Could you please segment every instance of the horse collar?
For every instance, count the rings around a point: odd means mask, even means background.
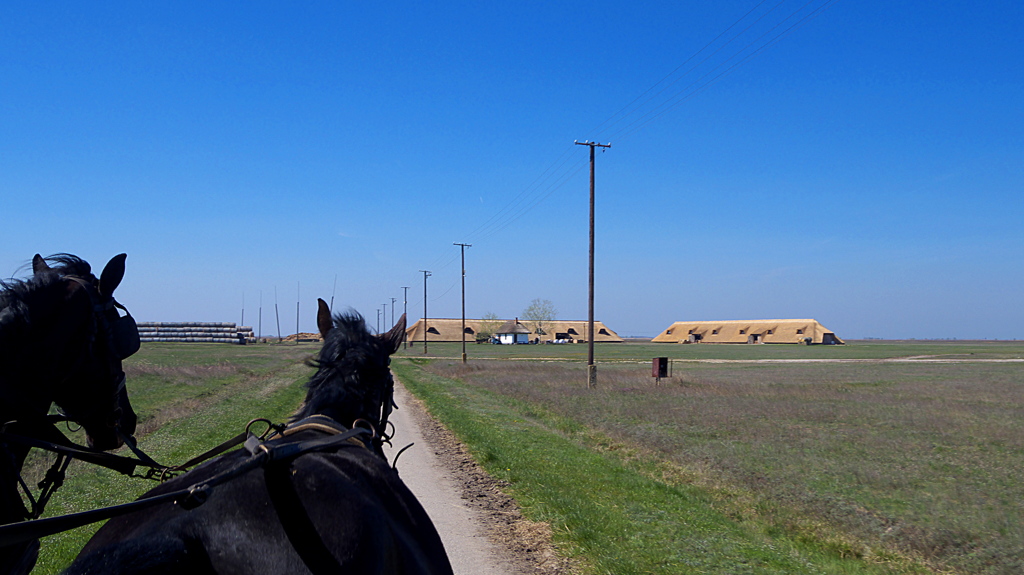
[[[286,427],[280,434],[283,438],[284,437],[306,430],[312,429],[332,435],[336,435],[348,430],[347,428],[328,416],[316,414],[293,423]]]
[[[372,438],[376,437],[377,433],[373,425],[365,419],[356,419],[350,428],[339,423],[330,417],[320,414],[315,414],[291,424],[278,434],[272,435],[270,439],[277,437],[286,437],[303,431],[314,430],[331,435],[338,435],[346,432],[351,429],[362,428],[369,430]],[[367,447],[365,443],[354,437],[348,441],[363,447]]]

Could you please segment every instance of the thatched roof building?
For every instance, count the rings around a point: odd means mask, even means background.
[[[541,343],[551,340],[563,340],[577,342],[586,342],[587,320],[555,320],[543,322],[539,329],[533,321],[519,320],[520,324],[528,329],[530,341],[537,340]],[[462,341],[460,334],[462,320],[458,318],[427,318],[426,328],[422,318],[405,330],[408,342],[423,341],[425,328],[428,341],[445,342],[453,342]],[[474,341],[478,334],[497,335],[504,324],[515,320],[487,320],[467,318],[465,339],[470,342]],[[624,341],[619,335],[599,321],[594,321],[595,343],[620,343]]]
[[[530,328],[523,324],[517,319],[506,322],[494,332],[501,344],[511,344],[530,343],[532,333]]]
[[[518,319],[506,321],[501,327],[494,331],[494,334],[532,334],[532,330],[522,323]]]
[[[653,342],[678,343],[771,343],[844,344],[841,339],[814,319],[785,319],[781,320],[739,320],[675,322],[652,340]]]

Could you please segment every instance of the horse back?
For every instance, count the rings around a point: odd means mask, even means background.
[[[86,546],[67,573],[189,573],[189,575],[248,573],[340,573],[421,574],[452,573],[440,538],[422,506],[386,462],[362,447],[345,445],[331,452],[305,454],[291,461],[275,462],[213,488],[206,503],[188,511],[172,503],[110,520]],[[242,462],[248,454],[237,451],[168,482],[149,493],[155,495],[189,487]]]

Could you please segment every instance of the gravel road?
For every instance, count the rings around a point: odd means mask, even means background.
[[[430,515],[443,541],[454,571],[458,575],[561,575],[571,573],[568,562],[558,557],[551,542],[550,529],[546,524],[530,522],[522,517],[514,501],[501,491],[501,484],[480,469],[457,440],[442,426],[432,419],[419,402],[396,379],[395,400],[399,407],[389,418],[395,427],[392,447],[385,446],[385,452],[391,462],[400,449],[411,443],[416,444],[402,453],[397,462],[398,473]]]

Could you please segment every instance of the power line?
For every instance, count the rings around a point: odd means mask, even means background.
[[[633,135],[683,102],[706,89],[780,40],[797,28],[835,4],[838,0],[828,0],[792,25],[770,38],[748,55],[742,56],[753,46],[791,19],[819,0],[810,0],[793,10],[755,39],[734,52],[685,87],[661,98],[675,84],[698,70],[776,12],[787,0],[780,0],[761,13],[757,12],[768,0],[761,0],[665,76],[597,126],[594,132],[597,136],[602,128],[606,131],[639,114],[635,119],[611,133],[606,139],[623,139]],[[539,205],[579,173],[587,164],[582,161],[565,166],[572,159],[568,148],[532,182],[502,208],[467,235],[474,241],[481,241],[503,231]],[[724,39],[725,41],[692,66],[686,66]],[[729,34],[755,15],[751,22],[733,34]],[[716,75],[717,71],[737,58],[742,58]],[[684,73],[673,79],[685,67]]]
[[[513,210],[515,206],[519,205],[525,201],[533,191],[535,187],[539,188],[542,182],[546,181],[551,173],[561,168],[570,157],[571,147],[567,147],[559,157],[551,164],[532,182],[527,186],[500,210],[467,235],[472,238],[492,226],[498,224],[501,216],[508,212]]]
[[[682,63],[661,79],[646,90],[632,101],[617,112],[605,120],[589,133],[596,134],[600,134],[599,130],[606,124],[632,106],[653,90],[660,84],[666,81],[693,59],[716,42],[768,0],[762,0],[746,13],[734,22],[722,32],[689,57]],[[638,108],[644,104],[642,104],[622,115],[623,117],[614,121],[609,128],[627,117]],[[643,102],[646,103],[664,91],[663,89]],[[669,84],[670,86],[679,80],[678,79]],[[690,72],[688,71],[682,75],[684,76]]]
[[[810,20],[818,16],[825,10],[835,4],[839,0],[829,0],[790,26],[769,39],[750,53],[721,72],[712,76],[717,71],[738,57],[806,8],[818,0],[809,0],[766,31],[705,73],[700,77],[658,104],[639,118],[614,133],[612,137],[622,140],[629,137],[683,102],[702,92],[715,83],[749,61]],[[752,28],[753,23],[737,35],[730,39],[727,45]],[[722,50],[718,49],[712,56]],[[754,22],[759,22],[764,16]],[[705,58],[701,64],[709,59]]]
[[[455,281],[442,293],[439,295],[434,297],[429,301],[437,302],[458,285],[458,281]]]
[[[509,216],[504,222],[497,224],[485,234],[479,237],[473,238],[477,241],[481,241],[489,238],[503,231],[531,211],[567,183],[575,176],[585,168],[587,164],[585,160],[579,160],[577,164],[572,172],[567,172],[562,175],[545,190],[543,194],[537,197],[530,203],[522,207],[514,213]]]
[[[801,17],[793,24],[779,31],[781,27],[819,0],[808,0],[779,20],[768,21],[788,0],[781,0],[760,11],[769,0],[761,0],[671,71],[597,126],[593,131],[604,140],[629,138],[679,105],[707,89],[835,4],[839,0],[827,0]],[[536,178],[467,235],[467,241],[479,242],[487,240],[505,230],[535,209],[575,177],[586,167],[586,161],[574,158],[571,145],[545,168]],[[445,270],[455,263],[457,256],[446,250],[430,265],[433,270]],[[761,23],[770,24],[765,31],[735,51],[727,50]],[[703,66],[706,71],[681,89],[670,92],[671,88],[687,77],[698,74]],[[454,289],[454,284],[433,300],[438,300]],[[601,131],[612,132],[605,138]],[[715,60],[721,54],[725,59]]]

